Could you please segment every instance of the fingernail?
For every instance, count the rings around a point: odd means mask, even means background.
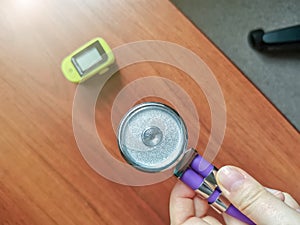
[[[244,182],[245,178],[243,174],[237,169],[233,167],[227,166],[226,167],[222,167],[218,172],[218,180],[225,189],[229,192],[233,192],[241,187]]]
[[[268,191],[276,197],[283,201],[285,200],[285,196],[284,195],[281,191],[269,188],[266,188]]]
[[[268,188],[267,188],[268,191],[274,195],[278,195],[282,192],[274,189]]]
[[[300,208],[299,208],[295,210],[298,211],[296,212],[300,213]]]

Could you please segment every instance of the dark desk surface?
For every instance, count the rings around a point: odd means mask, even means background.
[[[0,117],[0,216],[2,224],[64,224],[165,224],[169,223],[168,212],[168,201],[170,190],[177,179],[171,178],[164,182],[146,187],[134,187],[119,185],[103,178],[90,168],[78,150],[72,130],[72,104],[76,86],[65,79],[60,70],[61,60],[73,50],[94,37],[101,36],[113,47],[134,41],[153,39],[174,42],[195,52],[212,70],[221,86],[225,98],[227,110],[227,125],[225,138],[220,151],[214,162],[218,166],[232,164],[242,167],[265,185],[290,192],[299,201],[300,182],[291,178],[300,173],[299,134],[274,107],[212,43],[185,18],[170,2],[158,0],[146,1],[125,0],[103,1],[96,0],[84,1],[75,0],[17,1],[3,0],[0,4],[0,75],[0,100],[1,104]],[[98,131],[105,144],[117,155],[117,146],[114,135],[108,120],[102,120],[109,115],[112,103],[119,90],[134,79],[153,74],[160,75],[180,83],[195,102],[199,115],[201,127],[200,138],[197,148],[203,150],[208,140],[211,121],[208,105],[205,97],[199,88],[178,69],[156,63],[141,63],[121,70],[118,74],[110,79],[103,91],[101,102],[96,105],[96,119]],[[104,132],[103,127],[109,128]]]

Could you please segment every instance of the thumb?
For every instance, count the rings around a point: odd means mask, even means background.
[[[257,181],[244,171],[236,167],[230,166],[225,166],[220,169],[217,174],[216,178],[219,185],[225,197],[237,208],[244,214],[252,220],[257,224],[262,225],[267,225],[298,224],[300,221],[300,214],[270,193],[260,184]]]

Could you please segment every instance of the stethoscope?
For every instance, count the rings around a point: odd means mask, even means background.
[[[146,172],[160,172],[169,169],[174,168],[174,175],[191,188],[201,197],[207,200],[210,205],[219,213],[225,213],[234,217],[246,223],[251,225],[255,224],[228,201],[223,195],[216,181],[216,176],[217,168],[200,156],[195,149],[186,149],[188,140],[187,129],[184,122],[178,113],[168,106],[161,103],[153,102],[148,102],[137,105],[128,111],[121,121],[119,126],[118,135],[118,142],[119,148],[125,160],[134,167],[139,170]]]

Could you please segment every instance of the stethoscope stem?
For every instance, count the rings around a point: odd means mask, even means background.
[[[207,161],[202,157],[192,148],[185,159],[183,159],[186,163],[180,165],[176,169],[174,174],[184,183],[195,191],[200,198],[206,199],[211,207],[215,209],[219,213],[225,213],[234,217],[250,225],[255,225],[255,223],[253,222],[228,201],[222,194],[222,192],[218,186],[216,179],[217,168]]]

